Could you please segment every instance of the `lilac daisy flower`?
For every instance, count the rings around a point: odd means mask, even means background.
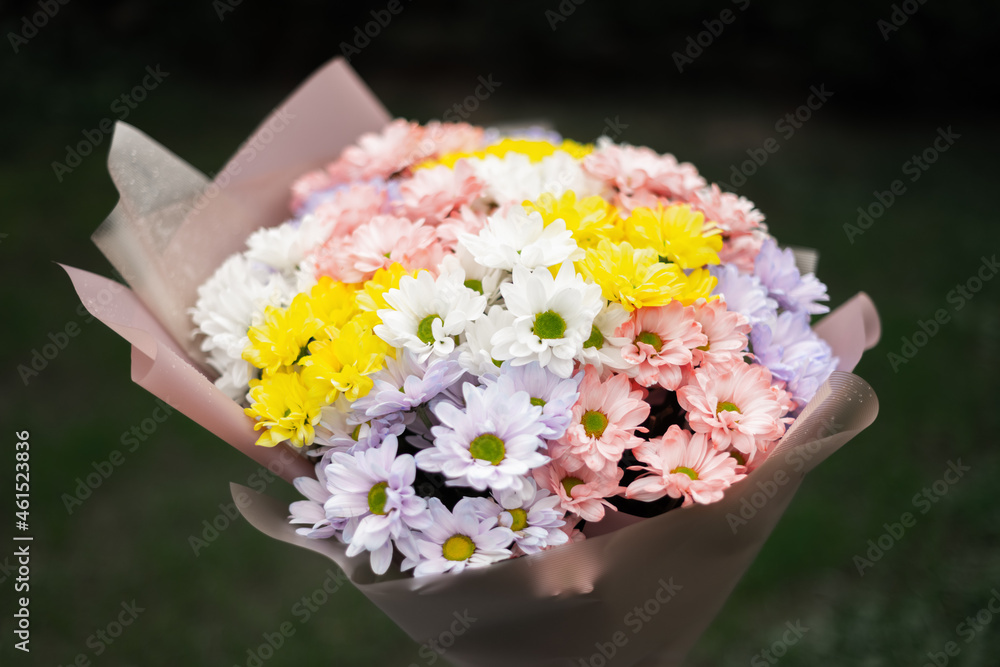
[[[398,359],[387,358],[385,368],[372,375],[374,387],[367,395],[356,400],[352,407],[370,417],[381,417],[394,413],[408,411],[430,401],[443,391],[455,384],[465,372],[456,360],[448,357],[433,358],[429,363],[420,363],[412,351],[405,349]]]
[[[350,408],[341,409],[338,405],[342,399],[338,399],[338,404],[323,407],[321,411],[321,419],[316,428],[315,443],[321,446],[307,453],[311,456],[322,456],[328,461],[332,452],[338,451],[352,453],[380,445],[387,436],[392,435],[397,436],[402,434],[412,416],[401,414],[391,414],[381,418],[366,419],[364,413]]]
[[[583,376],[581,372],[573,377],[564,379],[544,368],[536,361],[523,366],[515,366],[508,360],[501,367],[499,377],[491,376],[484,376],[483,380],[488,385],[495,383],[499,385],[502,393],[508,395],[518,392],[525,392],[529,395],[531,404],[542,408],[541,421],[545,428],[539,435],[545,439],[557,439],[562,437],[572,418],[572,409],[579,397],[579,386]]]
[[[801,407],[806,404],[837,367],[838,359],[834,357],[828,344],[811,330],[807,313],[786,311],[780,314],[771,325],[758,324],[753,327],[750,338],[754,355],[759,363],[767,367],[775,378],[786,382],[786,389]]]
[[[417,465],[423,470],[444,473],[450,486],[469,486],[481,491],[489,487],[495,490],[520,487],[529,471],[548,462],[549,458],[537,450],[545,444],[540,435],[545,428],[540,420],[542,408],[531,404],[529,393],[521,391],[507,394],[497,383],[481,388],[467,383],[463,387],[465,410],[444,401],[435,406],[434,413],[442,424],[431,428],[435,445],[416,454]]]
[[[751,324],[772,320],[776,315],[778,304],[775,300],[769,297],[767,289],[755,275],[743,274],[734,264],[726,264],[718,266],[709,266],[709,272],[719,280],[712,293],[721,295],[725,298],[727,310],[735,311],[748,317]]]
[[[548,547],[564,544],[569,540],[568,534],[563,531],[565,512],[560,506],[560,497],[551,494],[547,489],[539,489],[533,479],[528,478],[519,491],[508,489],[494,494],[499,506],[498,522],[502,526],[508,528],[513,532],[515,542],[525,554],[537,553]]]
[[[326,486],[326,476],[323,469],[326,465],[322,463],[316,466],[317,479],[306,477],[296,478],[293,483],[295,487],[307,500],[297,501],[290,503],[290,524],[304,524],[312,527],[306,528],[297,528],[295,533],[314,539],[324,539],[335,536],[345,527],[347,520],[342,518],[330,517],[326,513],[324,505],[331,495]]]
[[[509,558],[512,554],[509,548],[514,534],[507,528],[497,525],[497,517],[482,519],[477,515],[477,504],[466,498],[460,499],[451,512],[436,498],[432,498],[427,502],[432,521],[429,527],[414,535],[415,543],[400,544],[400,549],[406,557],[401,567],[404,571],[415,566],[414,576],[418,577],[449,572],[459,573],[466,568],[484,567],[494,562]]]
[[[811,272],[801,276],[795,262],[794,252],[790,249],[780,250],[773,238],[769,238],[764,243],[755,261],[754,274],[767,289],[770,296],[774,298],[782,308],[794,311],[802,311],[812,314],[826,313],[830,308],[815,302],[829,300],[825,284],[821,283]]]
[[[397,438],[389,435],[381,446],[352,454],[333,453],[331,464],[326,468],[327,486],[332,496],[324,503],[327,515],[360,521],[344,530],[344,540],[349,544],[346,554],[352,557],[366,550],[371,552],[371,568],[377,574],[383,574],[388,569],[393,553],[392,540],[407,542],[411,528],[421,530],[430,526],[431,518],[424,499],[417,496],[412,486],[415,479],[416,467],[412,456],[408,454],[397,456]]]

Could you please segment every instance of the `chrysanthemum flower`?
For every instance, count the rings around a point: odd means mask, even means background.
[[[541,216],[546,227],[557,220],[562,220],[580,248],[595,247],[601,239],[616,240],[618,216],[616,211],[603,197],[596,195],[579,199],[573,190],[565,191],[559,199],[549,193],[545,193],[532,202],[524,202],[523,207],[528,211],[537,211]]]
[[[370,279],[377,269],[389,267],[392,263],[398,263],[411,270],[424,269],[435,271],[444,253],[433,227],[404,218],[379,215],[359,227],[346,239],[329,239],[314,255],[316,269],[320,275],[329,275],[336,279],[351,283],[361,282]]]
[[[416,540],[412,547],[407,548],[401,543],[397,544],[407,557],[400,568],[404,571],[415,567],[414,576],[419,577],[447,572],[459,573],[466,568],[483,567],[511,556],[509,546],[513,540],[513,533],[507,528],[497,525],[497,518],[478,519],[475,502],[469,498],[460,499],[451,512],[436,498],[429,498],[428,506],[432,521],[431,525],[414,536]]]
[[[744,197],[728,192],[722,192],[718,185],[712,184],[711,186],[697,191],[689,202],[693,208],[704,213],[706,220],[714,223],[727,235],[747,233],[756,229],[766,230],[763,214],[755,208],[753,202]]]
[[[379,310],[390,307],[383,297],[391,289],[398,288],[399,283],[403,276],[415,276],[417,272],[410,272],[400,264],[394,263],[385,268],[378,269],[369,280],[365,281],[361,288],[355,295],[357,305],[362,311],[375,313]]]
[[[591,330],[591,334],[585,342],[582,349],[576,358],[581,366],[591,365],[602,375],[608,370],[624,370],[629,364],[621,357],[621,348],[629,343],[628,339],[616,335],[617,329],[629,319],[629,315],[620,303],[610,301],[605,305],[595,318]]]
[[[500,361],[494,358],[494,345],[491,340],[497,332],[509,328],[514,324],[515,317],[501,305],[492,305],[486,315],[467,325],[465,333],[465,339],[457,349],[459,362],[464,369],[470,373],[480,376],[499,373]]]
[[[542,408],[541,421],[545,428],[539,435],[545,439],[556,439],[563,435],[572,417],[572,409],[579,397],[579,386],[583,376],[581,372],[566,380],[543,368],[536,362],[521,366],[515,366],[506,361],[500,368],[500,376],[487,375],[482,378],[487,385],[495,383],[499,385],[501,393],[506,394],[525,392],[529,395],[531,403]]]
[[[499,509],[498,524],[513,531],[515,543],[524,554],[536,553],[549,547],[569,542],[569,535],[561,529],[565,524],[565,510],[561,509],[561,499],[545,489],[539,489],[533,479],[527,478],[519,490],[508,489],[494,494]]]
[[[297,534],[314,539],[324,539],[332,537],[342,531],[347,522],[346,519],[336,517],[332,518],[327,515],[324,505],[331,495],[326,485],[325,462],[315,465],[316,478],[308,477],[298,477],[293,480],[294,487],[307,499],[299,501],[292,502],[289,507],[290,514],[289,523],[310,526],[296,529]]]
[[[515,206],[506,212],[490,216],[485,227],[478,235],[460,234],[459,241],[476,259],[483,266],[511,271],[516,265],[530,269],[557,265],[567,260],[582,257],[582,252],[577,246],[564,222],[558,221],[546,226],[540,213],[526,211],[521,206]]]
[[[545,428],[540,420],[541,408],[532,404],[526,392],[506,394],[495,384],[482,388],[466,383],[462,387],[465,407],[461,409],[447,402],[440,402],[432,410],[442,424],[431,428],[435,445],[416,454],[416,462],[421,469],[445,474],[451,486],[470,486],[478,490],[520,488],[524,476],[532,469],[546,463],[549,459],[539,451],[545,444],[540,435]]]
[[[633,390],[630,381],[625,375],[615,374],[602,383],[594,367],[587,367],[580,388],[580,397],[572,412],[572,420],[564,436],[558,440],[550,443],[549,450],[552,457],[561,460],[562,465],[574,470],[585,466],[594,471],[605,471],[616,466],[625,449],[630,449],[644,441],[634,434],[650,413],[650,405],[643,400],[643,391]]]
[[[414,352],[418,360],[423,361],[433,353],[439,356],[446,356],[454,350],[456,345],[455,337],[461,335],[469,324],[482,316],[486,305],[486,298],[457,281],[454,274],[440,276],[436,280],[429,272],[421,271],[414,277],[405,276],[400,279],[399,287],[386,292],[384,299],[390,308],[377,311],[383,323],[374,328],[375,333],[393,347],[405,347]]]
[[[724,264],[736,266],[741,273],[753,274],[755,262],[764,242],[771,237],[761,230],[754,230],[754,232],[731,235],[724,240],[723,247],[719,253],[720,259]]]
[[[471,166],[466,161],[460,161],[453,169],[442,165],[434,168],[417,170],[410,179],[403,180],[399,186],[401,199],[395,206],[396,213],[412,220],[425,219],[434,223],[440,222],[461,206],[469,204],[478,197],[482,187]]]
[[[716,450],[705,433],[691,433],[673,424],[663,436],[647,441],[633,450],[635,456],[645,466],[636,466],[630,469],[647,471],[627,487],[625,497],[650,503],[665,496],[684,499],[683,505],[714,503],[722,499],[724,490],[746,476],[737,472],[737,460],[727,453]]]
[[[547,489],[559,498],[561,508],[589,522],[597,522],[603,519],[607,508],[618,511],[606,498],[617,495],[625,490],[619,485],[624,472],[621,468],[614,466],[607,471],[597,472],[586,467],[573,471],[567,470],[563,460],[553,460],[548,464],[533,471],[533,476],[540,488]]]
[[[355,183],[338,187],[316,204],[310,213],[326,228],[327,235],[321,242],[328,242],[332,239],[342,240],[348,236],[356,229],[376,216],[389,213],[386,183],[379,180],[369,183]]]
[[[591,334],[594,319],[604,304],[597,286],[585,283],[575,271],[573,265],[567,262],[562,265],[555,277],[546,267],[530,271],[523,266],[514,267],[513,282],[500,285],[507,309],[515,318],[512,325],[495,333],[492,339],[494,358],[501,361],[510,359],[515,366],[537,361],[560,377],[567,378],[573,373],[574,360]]]
[[[771,389],[771,374],[764,366],[736,363],[720,366],[709,364],[695,370],[691,382],[677,390],[677,401],[686,412],[689,424],[694,431],[707,434],[717,450],[725,450],[731,447],[746,456],[765,450],[784,433],[784,409]]]
[[[708,302],[700,298],[693,306],[694,319],[701,325],[702,332],[707,338],[707,342],[693,350],[693,365],[742,363],[747,344],[747,337],[751,329],[748,318],[741,314],[727,309],[727,302],[719,298]]]
[[[804,406],[837,367],[838,359],[832,355],[831,347],[810,328],[808,313],[787,311],[780,314],[773,322],[754,325],[751,337],[755,359],[770,370],[774,378],[781,380],[799,407]]]
[[[410,165],[421,156],[420,144],[424,131],[420,125],[401,119],[396,119],[385,126],[380,132],[363,134],[356,143],[344,149],[339,160],[329,165],[327,169],[333,179],[342,182],[376,177],[387,178]]]
[[[331,279],[327,276],[322,276],[309,292],[309,305],[314,316],[322,322],[324,326],[321,335],[331,337],[336,335],[336,331],[347,324],[359,311],[356,301],[357,290],[353,287]]]
[[[628,311],[643,307],[660,306],[688,292],[688,279],[677,265],[660,263],[656,252],[651,249],[637,249],[626,242],[615,245],[603,239],[596,248],[588,248],[584,259],[577,263],[577,269],[601,288],[603,295],[606,299],[620,303]]]
[[[707,344],[708,340],[694,314],[694,308],[682,306],[677,300],[665,306],[639,309],[616,331],[616,335],[631,341],[621,348],[622,359],[629,364],[623,372],[645,387],[657,384],[671,391],[676,390],[682,379],[681,368],[692,364],[692,350]]]
[[[429,402],[446,389],[451,387],[466,373],[454,358],[440,357],[432,357],[425,363],[419,362],[410,350],[405,350],[395,359],[386,359],[385,368],[372,375],[374,386],[372,391],[352,404],[353,409],[362,412],[369,417],[383,417],[392,413],[409,411]]]
[[[293,300],[288,309],[269,307],[265,308],[263,322],[250,328],[247,335],[250,343],[243,353],[243,359],[268,373],[276,373],[282,368],[292,367],[306,351],[308,343],[322,330],[324,323],[314,315],[310,305],[308,294],[299,294]]]
[[[645,189],[657,195],[663,195],[682,200],[686,200],[707,184],[691,163],[680,163],[670,154],[660,155],[647,147],[637,147],[625,144],[618,145],[608,140],[600,140],[596,151],[584,158],[582,167],[590,173],[629,195],[640,189]]]
[[[300,448],[311,444],[314,437],[314,427],[321,419],[321,409],[324,404],[323,397],[320,393],[310,390],[301,380],[297,373],[283,371],[275,373],[265,373],[261,380],[251,380],[249,393],[250,407],[243,411],[255,420],[254,430],[265,429],[255,444],[261,446],[272,447],[287,440],[293,445]]]
[[[660,261],[677,263],[682,269],[692,269],[719,263],[718,252],[722,247],[722,237],[718,230],[706,224],[702,213],[694,211],[687,205],[672,205],[665,208],[661,205],[654,209],[642,207],[634,209],[625,223],[626,239],[636,248],[652,248],[659,257]]]
[[[417,496],[413,488],[416,470],[413,458],[410,454],[397,455],[397,438],[389,435],[382,444],[354,454],[334,453],[330,465],[326,468],[327,487],[332,496],[324,503],[328,516],[359,520],[352,530],[345,530],[344,538],[349,545],[345,554],[350,557],[369,550],[372,570],[376,574],[385,574],[391,561],[393,551],[392,540],[409,539],[411,530],[425,530],[431,526],[432,519],[425,499]]]
[[[351,401],[367,394],[374,384],[370,376],[383,368],[386,355],[391,353],[391,349],[366,326],[357,320],[352,320],[339,329],[333,338],[315,340],[308,345],[309,355],[302,359],[302,380],[312,390],[322,393],[326,403],[333,403],[341,392]]]
[[[810,314],[819,314],[829,312],[829,307],[816,302],[829,300],[826,288],[812,273],[801,275],[796,265],[793,251],[789,247],[781,251],[773,239],[769,239],[764,242],[756,259],[754,273],[768,290],[770,296],[776,300],[782,308],[794,311],[801,310]]]
[[[751,325],[773,319],[776,315],[778,305],[776,301],[768,296],[767,290],[754,275],[741,273],[737,267],[731,264],[710,268],[711,273],[719,280],[712,294],[725,298],[727,310],[737,312],[747,317]]]

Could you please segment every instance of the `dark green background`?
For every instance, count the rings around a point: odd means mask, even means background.
[[[552,30],[544,13],[559,3],[404,5],[405,9],[352,62],[393,114],[423,121],[434,119],[474,90],[479,75],[493,74],[502,86],[469,119],[479,124],[545,118],[573,139],[593,140],[611,117],[628,126],[619,138],[692,160],[709,180],[730,180],[731,168],[773,135],[781,146],[739,191],[756,201],[780,242],[820,249],[819,273],[837,305],[861,289],[872,295],[882,315],[884,338],[856,369],[878,392],[882,412],[874,425],[811,475],[763,551],[689,660],[690,665],[745,665],[780,638],[788,621],[800,620],[810,631],[779,660],[782,665],[922,665],[949,640],[962,648],[952,665],[996,665],[998,630],[991,624],[967,643],[955,628],[1000,589],[1000,512],[996,510],[999,284],[992,280],[957,312],[946,296],[998,251],[995,204],[998,127],[987,97],[995,91],[995,5],[929,2],[885,41],[875,23],[891,14],[891,3],[753,3],[681,74],[670,57],[732,3],[599,3],[590,0]],[[32,449],[32,653],[12,652],[13,577],[0,572],[3,665],[68,665],[82,652],[97,665],[246,665],[247,651],[289,619],[297,632],[267,665],[425,665],[414,644],[355,590],[345,585],[310,622],[301,625],[291,607],[323,582],[328,564],[316,556],[267,540],[239,519],[196,557],[187,540],[228,501],[228,481],[245,483],[257,467],[180,415],[172,416],[131,453],[120,439],[155,411],[154,399],[129,381],[129,347],[100,323],[86,323],[58,261],[110,275],[110,268],[88,239],[118,199],[104,166],[108,139],[59,183],[50,165],[108,115],[111,102],[140,81],[148,64],[171,73],[126,119],[208,174],[216,171],[271,108],[329,57],[385,3],[334,8],[318,2],[242,3],[220,18],[210,1],[87,3],[71,0],[15,55],[7,36],[39,9],[37,3],[1,4],[0,262],[4,268],[2,319],[2,536],[11,530],[14,431],[30,430]],[[918,522],[861,578],[853,559],[907,510]],[[125,461],[71,516],[60,499],[117,448]],[[906,192],[852,244],[843,228],[896,179],[905,180]],[[791,139],[778,136],[774,125],[822,83],[835,94]],[[133,598],[146,611],[97,658],[87,639]],[[908,363],[894,370],[886,358],[942,307],[951,318]],[[972,470],[924,515],[911,499],[959,458]],[[72,321],[81,329],[37,377],[24,384],[17,369]],[[904,162],[930,146],[942,126],[961,136],[916,183],[903,173]],[[0,566],[14,549],[2,538]],[[278,482],[268,492],[289,495]]]

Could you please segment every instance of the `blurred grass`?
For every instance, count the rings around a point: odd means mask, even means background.
[[[786,622],[800,619],[810,631],[780,659],[782,665],[919,665],[948,641],[960,643],[962,665],[994,665],[1000,640],[992,627],[967,644],[955,635],[958,623],[984,606],[1000,582],[999,523],[992,476],[998,468],[996,390],[1000,286],[990,282],[896,374],[885,357],[939,308],[951,309],[945,294],[977,271],[981,256],[996,253],[995,212],[986,206],[996,175],[997,126],[960,117],[911,120],[840,117],[834,97],[738,190],[755,201],[781,243],[819,248],[819,274],[837,305],[861,289],[873,296],[882,316],[883,340],[856,369],[878,392],[882,411],[874,425],[809,476],[778,528],[689,660],[690,665],[744,665],[782,636]],[[0,163],[0,197],[4,213],[0,254],[11,286],[3,291],[3,421],[8,430],[32,431],[32,664],[69,664],[79,652],[94,656],[87,637],[116,618],[121,602],[134,600],[146,611],[94,662],[111,665],[246,665],[248,650],[290,620],[296,633],[267,664],[424,664],[414,644],[354,588],[343,586],[308,624],[291,613],[296,602],[323,584],[328,564],[318,556],[266,539],[239,519],[196,557],[187,540],[229,500],[228,481],[245,482],[257,467],[180,415],[170,417],[69,516],[61,498],[115,449],[124,450],[120,437],[154,412],[154,399],[129,381],[128,345],[100,324],[84,324],[68,280],[53,260],[111,275],[109,267],[88,239],[118,198],[104,168],[108,140],[59,184],[50,165],[108,112],[107,105],[131,80],[99,82],[83,81],[61,95],[67,106],[17,121],[18,135]],[[593,139],[609,117],[628,125],[619,139],[665,151],[695,163],[709,180],[729,180],[731,166],[772,135],[775,121],[804,100],[758,100],[667,96],[642,99],[578,93],[527,98],[512,81],[469,119],[480,124],[543,117],[573,139]],[[170,79],[127,119],[206,173],[216,170],[286,91],[208,89]],[[852,245],[842,227],[901,174],[902,163],[931,144],[937,127],[951,124],[963,137]],[[959,458],[973,469],[861,578],[851,560],[905,511],[914,511],[911,498]],[[394,113],[421,120],[437,117],[469,91],[378,79],[372,87]],[[71,320],[82,330],[26,387],[16,370]],[[10,617],[5,606],[1,622],[8,638]],[[278,482],[268,492],[288,495]]]

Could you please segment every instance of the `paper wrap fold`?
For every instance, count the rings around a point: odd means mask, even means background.
[[[444,658],[456,665],[545,667],[589,665],[678,665],[714,617],[779,520],[806,473],[875,420],[879,404],[866,382],[848,372],[879,338],[878,316],[869,298],[862,292],[819,322],[815,330],[830,343],[841,364],[762,465],[715,504],[692,506],[644,520],[612,513],[586,541],[460,574],[419,578],[372,574],[366,557],[346,558],[343,545],[333,540],[311,540],[294,533],[285,504],[235,484],[231,488],[243,515],[258,529],[271,537],[321,553],[344,569],[353,583],[416,641],[448,645]],[[64,267],[86,308],[132,345],[132,379],[233,446],[287,479],[312,474],[311,464],[288,447],[256,448],[252,420],[211,382],[192,337],[188,311],[196,300],[196,289],[230,254],[240,251],[251,231],[284,221],[290,184],[296,177],[333,159],[363,132],[377,130],[390,119],[385,109],[340,58],[318,71],[260,126],[213,181],[129,125],[117,124],[108,166],[121,200],[93,239],[132,288],[79,269]],[[796,250],[806,271],[815,264],[815,254]]]

